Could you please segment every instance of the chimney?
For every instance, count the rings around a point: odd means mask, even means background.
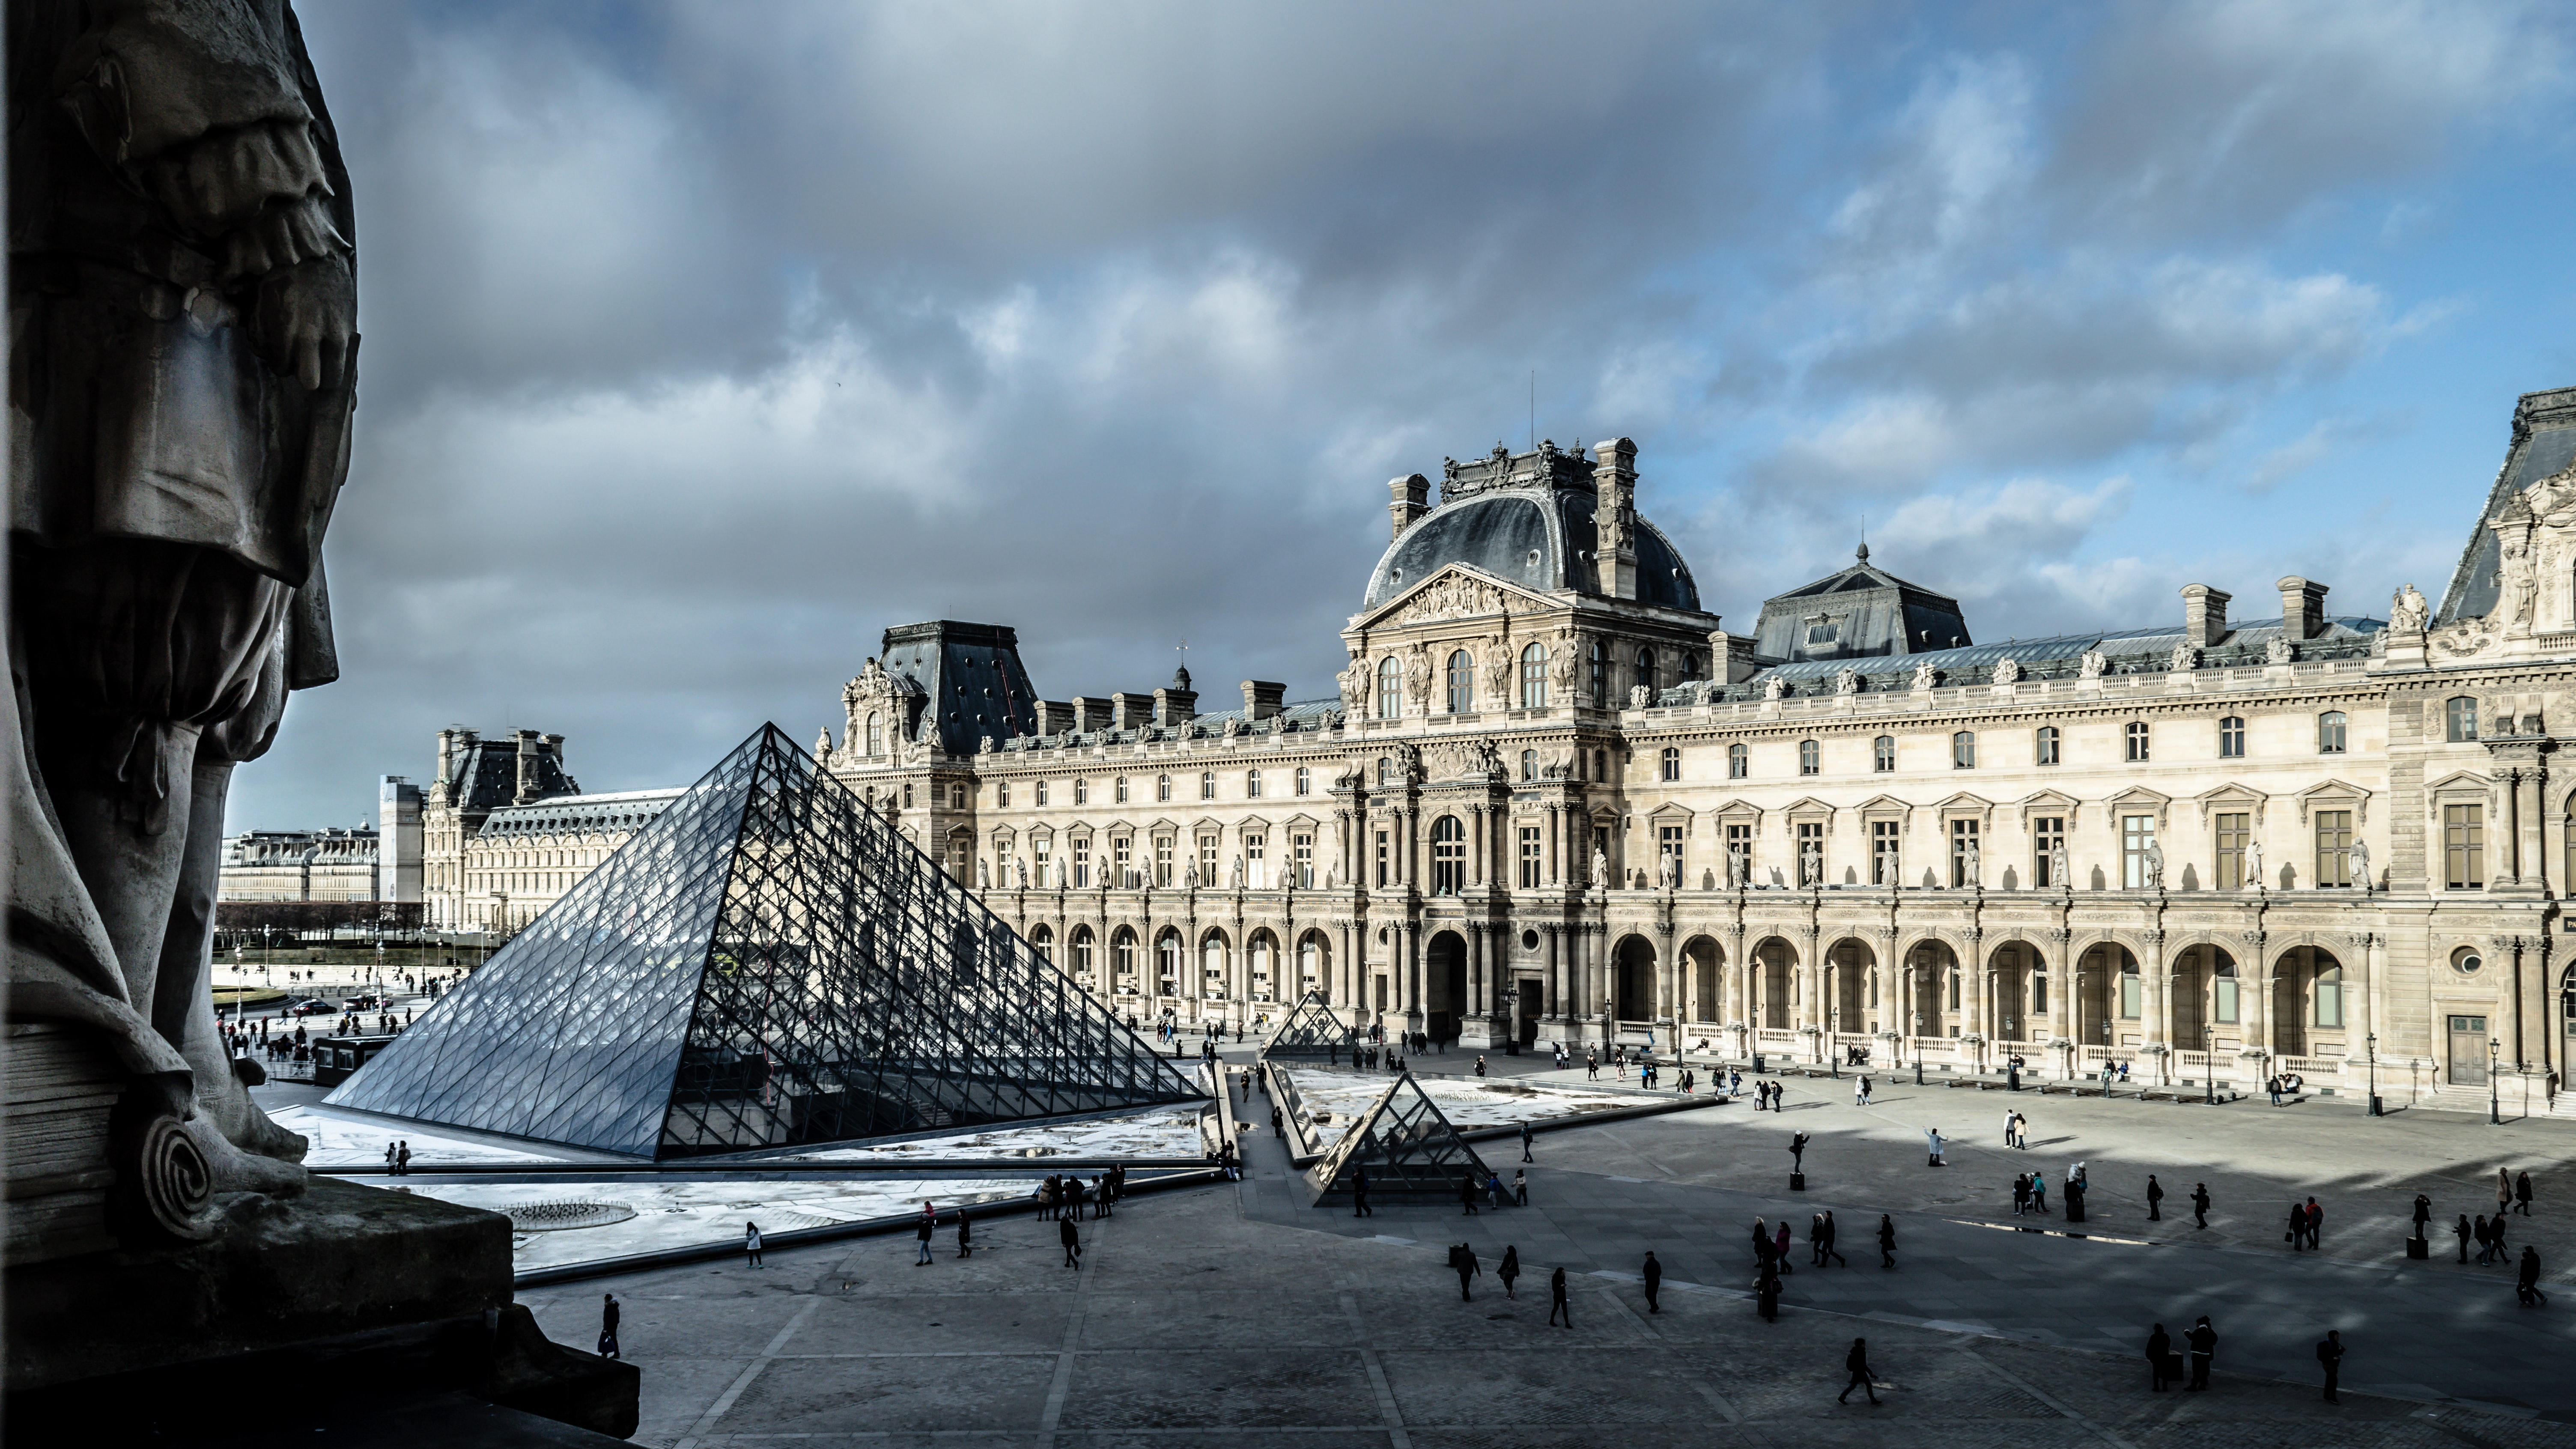
[[[1061,733],[1074,727],[1074,707],[1072,703],[1039,700],[1033,704],[1034,733],[1040,736],[1049,736]]]
[[[1154,701],[1152,695],[1138,692],[1117,692],[1109,696],[1112,712],[1112,728],[1119,730],[1137,729],[1150,726],[1153,722]]]
[[[2329,587],[2296,576],[2279,579],[2277,584],[2282,600],[2282,628],[2285,637],[2295,642],[2315,638],[2324,628],[2324,600]]]
[[[1636,444],[1626,438],[1613,438],[1595,446],[1596,528],[1599,593],[1607,597],[1629,599],[1637,598],[1634,498]]]
[[[534,731],[520,730],[514,732],[516,747],[514,804],[525,804],[534,801],[538,771],[536,762],[540,736]]]
[[[1285,683],[1246,680],[1241,682],[1245,718],[1248,723],[1274,717],[1281,713],[1284,701]]]
[[[451,728],[438,731],[438,754],[436,784],[444,786],[452,779],[452,762],[458,746],[458,730]]]
[[[1392,536],[1400,536],[1429,511],[1428,502],[1429,482],[1419,473],[1391,480],[1389,486],[1391,496]]]
[[[1084,733],[1094,733],[1111,728],[1115,711],[1112,700],[1106,697],[1089,697],[1077,696],[1071,702],[1076,731]]]
[[[2187,643],[2198,648],[2216,647],[2228,633],[2227,610],[2232,598],[2230,594],[2202,584],[2191,584],[2180,590],[2185,600],[2185,620],[2184,631]]]
[[[1169,727],[1185,724],[1196,717],[1196,693],[1187,687],[1186,673],[1176,672],[1174,685],[1154,692],[1154,718],[1158,725]]]

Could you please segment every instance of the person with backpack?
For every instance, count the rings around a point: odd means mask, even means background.
[[[2546,1307],[2547,1295],[2538,1289],[2542,1266],[2536,1247],[2525,1245],[2518,1267],[2517,1284],[2518,1302],[2525,1306]]]
[[[1836,1402],[1846,1402],[1850,1387],[1862,1387],[1868,1392],[1869,1402],[1874,1405],[1879,1403],[1875,1396],[1872,1371],[1866,1358],[1866,1338],[1856,1337],[1846,1359],[1846,1368],[1850,1378]]]

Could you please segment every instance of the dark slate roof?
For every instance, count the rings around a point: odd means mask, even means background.
[[[1166,727],[1148,726],[1074,733],[1069,737],[1074,747],[1221,736],[1228,719],[1241,720],[1245,711],[1238,709],[1198,714],[1185,725]],[[1342,702],[1338,697],[1283,704],[1279,714],[1252,724],[1243,733],[1256,738],[1266,732],[1309,733],[1331,728],[1342,716]],[[1055,747],[1063,735],[1025,736],[996,743],[1005,751],[1035,750]]]
[[[1504,580],[1539,590],[1563,590],[1599,596],[1594,491],[1560,486],[1485,492],[1437,507],[1393,542],[1373,570],[1363,608],[1376,608],[1449,565],[1462,562]],[[1639,601],[1696,612],[1701,608],[1694,580],[1679,551],[1657,527],[1640,515],[1635,540]]]
[[[924,709],[934,720],[941,747],[950,754],[973,754],[985,736],[1003,740],[1034,728],[1037,697],[1017,653],[1015,630],[1008,627],[939,620],[889,628],[882,637],[883,668],[927,697]]]
[[[2537,482],[2568,467],[2576,458],[2576,387],[2528,393],[2517,400],[2507,456],[2490,491],[2490,495],[2445,591],[2436,616],[2437,624],[2484,616],[2494,608],[2499,596],[2499,543],[2491,525],[2509,500]]]
[[[496,833],[551,834],[565,831],[604,832],[640,829],[687,792],[682,787],[653,790],[563,796],[496,810],[486,819],[481,833],[487,837]]]
[[[1765,601],[1756,628],[1755,655],[1783,661],[1830,660],[1835,668],[1858,658],[1915,654],[1974,642],[1956,600],[1895,576],[1870,563],[1865,544],[1851,564],[1829,576]],[[1831,645],[1811,645],[1807,640],[1807,618],[1820,613],[1837,614],[1837,638]]]
[[[497,738],[478,738],[459,747],[459,757],[451,768],[452,798],[460,811],[487,811],[512,804],[517,795],[517,740],[506,734]],[[578,782],[563,771],[558,757],[547,749],[536,754],[536,796],[540,798],[579,793]]]

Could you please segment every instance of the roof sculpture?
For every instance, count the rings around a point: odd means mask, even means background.
[[[328,1099],[334,1105],[650,1159],[721,1154],[1195,1100],[1204,1094],[780,732],[764,725]]]

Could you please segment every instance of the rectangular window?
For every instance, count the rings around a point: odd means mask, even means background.
[[[2043,972],[2034,972],[2031,978],[2031,1011],[2036,1015],[2044,1015],[2048,1010],[2048,999],[2047,978]],[[2037,1033],[2024,1033],[2027,1037]]]
[[[2318,811],[2314,813],[2316,850],[2314,883],[2321,888],[2343,888],[2352,886],[2349,855],[2352,837],[2352,811]]]
[[[2446,740],[2450,742],[2474,742],[2479,738],[2476,701],[2468,697],[2456,697],[2447,701],[2445,707]]]
[[[1972,732],[1963,731],[1953,734],[1953,768],[1970,769],[1976,766],[1976,735]]]
[[[2038,729],[2035,738],[2035,764],[2043,766],[2054,766],[2060,762],[2060,732],[2057,727],[2049,726]]]
[[[1037,807],[1046,807],[1049,802],[1049,793],[1048,782],[1041,780],[1034,783],[1034,801]],[[907,797],[906,802],[909,806],[909,794],[910,786],[906,785]]]
[[[1071,843],[1071,854],[1072,884],[1074,888],[1085,888],[1090,885],[1091,843],[1090,839],[1077,837]]]
[[[1901,886],[1900,822],[1895,820],[1871,821],[1871,836],[1873,871],[1872,878],[1873,884],[1883,887]]]
[[[2036,817],[2031,820],[2034,850],[2032,879],[2038,888],[2064,888],[2068,883],[2057,878],[2055,855],[2065,844],[2065,825],[2063,817]]]
[[[2214,987],[2214,1014],[2217,1021],[2223,1024],[2237,1024],[2239,1017],[2239,984],[2237,980],[2223,977],[2216,980]]]
[[[1733,779],[1744,779],[1748,777],[1749,763],[1749,753],[1746,745],[1736,744],[1728,748],[1728,778]]]
[[[1116,777],[1114,787],[1114,795],[1115,803],[1125,804],[1129,802],[1129,780],[1125,777]]]
[[[1050,884],[1049,876],[1051,861],[1051,839],[1039,836],[1033,843],[1033,884],[1039,888],[1047,888]]]
[[[2155,841],[2155,816],[2141,814],[2124,816],[2119,820],[2123,867],[2123,889],[2146,889],[2147,881],[2147,847]]]
[[[1972,879],[1969,856],[1972,849],[1980,848],[1980,820],[1961,818],[1950,821],[1950,883],[1954,888],[1969,885]]]
[[[1820,773],[1820,743],[1815,740],[1803,740],[1798,745],[1799,761],[1799,771],[1802,776],[1812,776]]]
[[[1753,862],[1752,826],[1748,823],[1730,823],[1725,826],[1725,838],[1729,864],[1741,862],[1742,884],[1750,885]]]
[[[1311,889],[1315,883],[1313,864],[1314,852],[1314,836],[1302,833],[1291,836],[1296,888]]]
[[[1078,806],[1088,804],[1088,781],[1083,779],[1077,779],[1074,783],[1074,803]]]
[[[1111,877],[1107,883],[1114,888],[1128,888],[1132,882],[1133,855],[1131,838],[1122,836],[1113,838],[1113,867]]]
[[[2244,871],[2246,850],[2250,837],[2250,813],[2221,813],[2215,817],[2216,858],[2215,863],[2215,888],[2222,890],[2237,890],[2245,887]]]
[[[1265,888],[1264,861],[1266,849],[1266,836],[1261,834],[1247,834],[1241,837],[1246,868],[1246,886],[1255,889]]]
[[[1011,802],[1010,797],[1010,786],[1008,782],[998,782],[996,788],[996,802],[998,808],[1008,808]]]
[[[1538,888],[1542,883],[1542,831],[1537,826],[1521,826],[1517,830],[1519,870],[1518,886],[1525,889]]]
[[[2138,1020],[2142,1013],[2142,980],[2137,974],[2123,974],[2120,978],[2120,1014],[2124,1020]]]
[[[2483,889],[2483,806],[2478,804],[2443,806],[2443,820],[2446,887],[2454,890]]]
[[[1296,769],[1294,777],[1294,793],[1299,796],[1307,796],[1311,793],[1312,773],[1311,768],[1302,766]]]
[[[2321,974],[2316,986],[2316,1026],[2338,1029],[2344,1025],[2343,1004],[2343,987],[2339,977],[2332,977]]]
[[[1223,882],[1218,872],[1219,837],[1213,834],[1206,834],[1198,837],[1198,864],[1200,883],[1203,887],[1214,889]]]
[[[1680,881],[1682,877],[1680,873],[1684,868],[1684,826],[1675,824],[1658,826],[1658,862],[1660,869],[1658,882],[1666,880]]]
[[[1378,830],[1374,835],[1375,858],[1375,885],[1381,888],[1390,885],[1390,836],[1388,831]]]
[[[1822,844],[1824,827],[1821,821],[1802,821],[1795,824],[1797,882],[1800,886],[1821,884],[1824,869]]]
[[[2219,755],[2223,758],[2242,758],[2245,754],[2245,725],[2242,717],[2228,716],[2219,720]]]
[[[1173,837],[1167,835],[1154,838],[1154,876],[1156,885],[1161,888],[1169,888],[1173,883],[1175,844]]]

